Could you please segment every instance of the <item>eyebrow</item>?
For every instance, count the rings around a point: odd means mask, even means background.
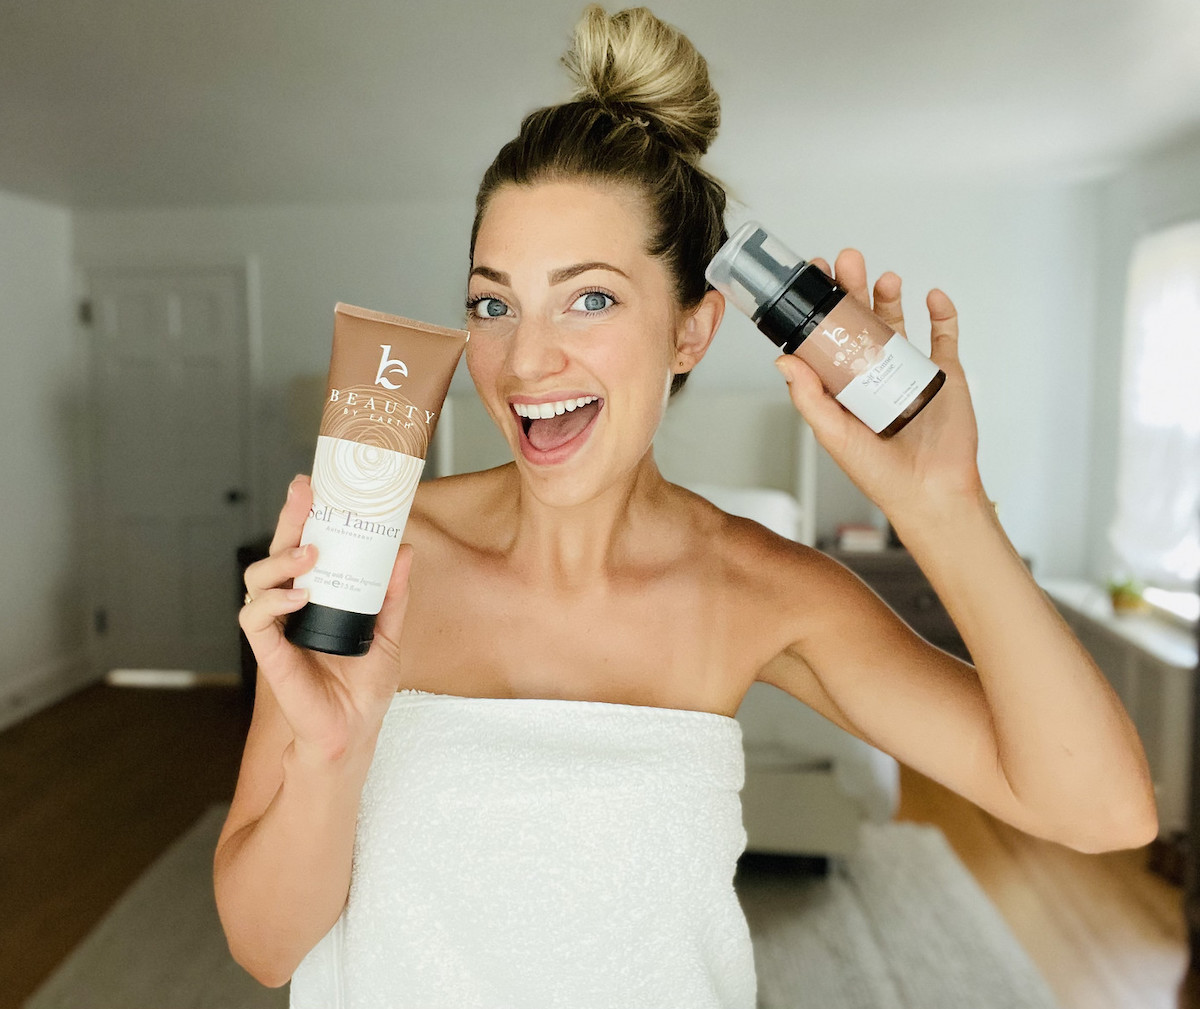
[[[592,261],[558,269],[551,272],[548,276],[549,282],[553,285],[561,283],[587,271],[600,269],[614,272],[628,279],[628,275],[616,266],[600,261]]]
[[[599,269],[614,272],[629,280],[628,276],[624,271],[613,265],[600,261],[591,261],[557,269],[552,271],[548,274],[548,279],[551,285],[557,285],[587,271]],[[510,286],[510,278],[508,274],[485,266],[476,266],[471,271],[470,276],[479,276],[497,283]]]
[[[510,280],[508,274],[494,270],[485,266],[476,266],[471,271],[469,277],[479,276],[497,283],[508,285]]]

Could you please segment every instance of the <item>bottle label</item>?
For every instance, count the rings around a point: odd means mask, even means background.
[[[825,387],[837,400],[877,434],[889,426],[930,382],[939,370],[935,363],[848,294],[821,321],[794,353],[816,370]]]
[[[882,348],[882,352],[873,363],[848,383],[836,397],[838,401],[860,419],[877,434],[884,430],[901,414],[935,377],[939,369],[936,364],[899,334],[894,334]]]

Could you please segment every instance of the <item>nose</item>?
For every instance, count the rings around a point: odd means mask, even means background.
[[[569,360],[563,345],[562,335],[551,322],[535,317],[528,317],[520,320],[512,333],[508,353],[508,366],[512,374],[523,381],[531,383],[556,374],[563,370]]]

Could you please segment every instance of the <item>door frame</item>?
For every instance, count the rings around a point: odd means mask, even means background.
[[[87,498],[78,514],[86,515],[87,503],[100,501],[99,404],[91,377],[103,363],[98,358],[94,322],[84,316],[79,306],[92,302],[93,278],[123,275],[185,274],[191,272],[224,272],[236,276],[241,283],[243,298],[243,326],[247,370],[245,426],[242,436],[243,475],[240,484],[249,488],[250,502],[245,519],[248,530],[264,527],[263,449],[259,432],[263,398],[264,360],[262,317],[261,265],[258,255],[248,254],[239,257],[187,259],[165,261],[134,258],[75,264],[76,300],[71,314],[84,349],[82,357],[87,391],[84,400],[85,432],[81,448],[84,464],[83,485]],[[103,636],[96,626],[96,614],[103,603],[101,588],[102,545],[97,523],[84,521],[82,530],[86,634],[86,652],[92,681],[99,681],[107,673],[103,661]]]

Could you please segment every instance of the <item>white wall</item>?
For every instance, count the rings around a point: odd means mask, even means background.
[[[888,181],[854,184],[830,174],[823,190],[809,183],[803,192],[777,192],[755,200],[750,210],[801,256],[833,258],[847,245],[862,250],[872,279],[889,268],[902,276],[908,336],[925,352],[930,351],[926,292],[940,287],[954,299],[960,318],[960,349],[979,429],[979,464],[986,490],[998,502],[1001,521],[1019,551],[1032,559],[1038,575],[1067,576],[1082,572],[1089,550],[1084,521],[1089,505],[1091,382],[1095,336],[1094,272],[1097,195],[1093,185],[983,181],[975,183]],[[770,364],[778,351],[740,315],[724,326],[714,354],[693,376],[697,383],[772,384],[779,376]],[[818,532],[830,531],[842,517],[870,517],[870,506],[822,451]]]
[[[0,583],[0,727],[66,693],[91,674],[87,660],[81,544],[79,427],[84,393],[76,333],[72,318],[71,215],[66,209],[0,192],[0,343],[5,357],[0,375],[0,511],[2,517],[3,573]]]
[[[1010,536],[1041,575],[1076,575],[1086,567],[1091,403],[1095,305],[1092,289],[1096,196],[1090,187],[985,183],[966,185],[899,183],[854,186],[831,175],[826,191],[776,192],[753,208],[802,254],[832,257],[847,244],[863,249],[873,275],[891,268],[905,278],[911,337],[927,351],[929,346],[925,291],[942,286],[956,301],[963,317],[962,354],[980,426],[980,471]],[[311,464],[307,452],[289,439],[282,399],[291,376],[325,371],[334,303],[341,300],[451,325],[461,325],[471,199],[430,204],[79,212],[75,219],[76,261],[82,270],[101,266],[233,262],[253,257],[259,265],[263,368],[261,377],[258,524],[272,523],[288,478]],[[690,380],[692,388],[762,388],[765,395],[783,395],[783,381],[771,364],[776,348],[732,311],[712,350]],[[827,532],[839,521],[869,518],[871,506],[823,452],[817,526]],[[463,364],[452,387],[457,391],[472,388]]]

